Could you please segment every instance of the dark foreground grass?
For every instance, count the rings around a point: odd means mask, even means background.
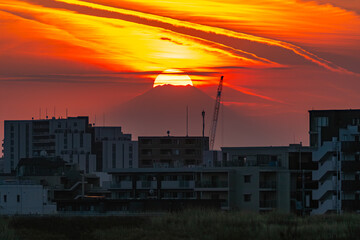
[[[332,215],[300,218],[292,215],[274,213],[261,215],[257,214],[238,212],[226,212],[206,210],[187,210],[182,212],[165,214],[161,216],[145,217],[16,217],[0,219],[0,239],[11,240],[15,239],[26,240],[57,240],[78,239],[95,240],[99,239],[110,240],[118,239],[123,240],[153,240],[160,239],[164,240],[201,239],[209,240],[222,239],[261,239],[276,240],[287,239],[302,240],[317,239],[321,240],[332,239],[360,239],[360,215],[344,215],[340,216]]]

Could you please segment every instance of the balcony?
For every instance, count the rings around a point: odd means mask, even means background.
[[[261,189],[272,190],[276,190],[276,188],[277,182],[275,181],[261,181],[259,184],[259,188]]]
[[[350,180],[342,180],[341,185],[342,191],[356,191],[360,190],[360,181]]]
[[[161,188],[164,189],[193,189],[195,186],[195,182],[193,181],[162,181],[161,184]]]
[[[133,188],[132,183],[132,181],[119,181],[121,182],[111,183],[111,184],[110,188],[113,189],[131,189]]]
[[[360,200],[342,200],[342,210],[346,211],[347,212],[352,212],[359,211],[360,209]]]
[[[211,190],[217,191],[221,190],[226,191],[228,190],[228,182],[226,181],[199,181],[201,182],[196,182],[196,186],[197,190],[204,190],[213,191]]]
[[[341,142],[341,151],[344,152],[350,153],[353,152],[360,152],[360,142],[350,141],[343,141],[345,142]]]
[[[275,200],[262,200],[264,201],[260,201],[259,207],[262,208],[276,208],[277,205],[277,201]]]
[[[342,164],[341,169],[343,171],[352,171],[350,172],[360,171],[360,162],[358,161],[342,161],[341,166]]]
[[[137,181],[136,184],[136,188],[139,189],[157,189],[157,181]]]

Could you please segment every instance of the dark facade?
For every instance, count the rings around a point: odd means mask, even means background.
[[[318,147],[322,146],[323,142],[328,141],[332,141],[332,138],[335,137],[339,138],[339,128],[347,128],[348,125],[360,125],[360,110],[311,110],[309,112],[310,116],[309,121],[310,119],[310,127],[309,131],[310,137],[310,146],[314,147]]]
[[[318,207],[317,201],[314,201],[312,197],[312,191],[318,188],[318,182],[313,180],[312,179],[312,172],[318,169],[317,163],[312,161],[312,150],[308,148],[301,147],[301,145],[298,145],[298,151],[289,152],[289,168],[291,176],[291,186],[290,190],[291,200],[291,212],[300,215],[310,215],[311,210]]]
[[[164,167],[172,167],[195,166],[201,166],[203,163],[203,157],[204,151],[209,150],[209,137],[182,137],[164,136],[162,137],[139,137],[139,168]]]
[[[360,173],[360,110],[323,110],[319,111],[309,111],[310,117],[310,145],[316,148],[313,154],[313,160],[318,166],[318,171],[313,171],[313,179],[318,183],[318,189],[313,191],[313,195],[318,204],[318,208],[313,210],[313,214],[353,212],[358,212],[360,209]]]

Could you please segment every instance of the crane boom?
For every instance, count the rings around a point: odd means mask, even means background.
[[[223,82],[223,77],[222,75],[218,86],[216,99],[215,103],[215,107],[213,117],[213,119],[210,131],[210,150],[213,150],[215,139],[216,130],[218,118],[219,111],[220,105],[221,97]]]

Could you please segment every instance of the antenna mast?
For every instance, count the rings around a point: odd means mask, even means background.
[[[216,130],[218,119],[220,105],[221,97],[223,82],[223,77],[222,75],[218,86],[216,99],[214,112],[213,119],[210,131],[210,150],[213,150],[215,139]]]

